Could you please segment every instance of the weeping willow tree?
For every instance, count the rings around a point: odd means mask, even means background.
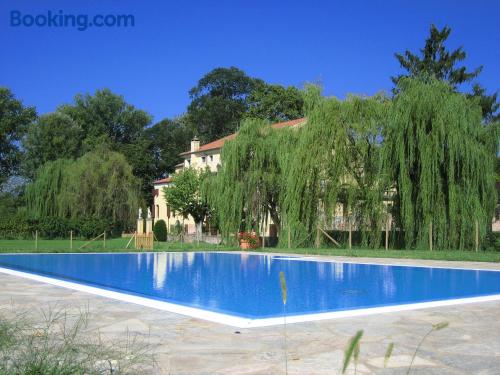
[[[289,231],[293,246],[306,246],[313,242],[318,226],[325,228],[332,227],[334,216],[343,215],[345,219],[356,223],[361,231],[364,245],[378,246],[380,238],[380,227],[383,211],[382,195],[383,187],[379,180],[380,133],[390,101],[382,96],[366,98],[352,96],[343,101],[332,98],[323,98],[318,88],[310,88],[306,95],[306,104],[307,124],[299,132],[297,145],[291,156],[287,159],[286,192],[283,196],[283,218],[286,223],[283,228]]]
[[[211,206],[215,208],[221,233],[227,238],[232,234],[242,230],[250,230],[261,231],[271,219],[279,230],[281,222],[281,196],[283,188],[283,167],[290,150],[294,148],[296,137],[294,129],[273,129],[265,120],[248,119],[243,122],[237,137],[233,140],[225,143],[221,153],[223,164],[217,175],[212,178],[205,187],[205,193]]]
[[[47,163],[40,169],[34,182],[28,185],[26,197],[29,211],[37,218],[52,216],[68,218],[88,217],[101,218],[111,222],[118,228],[123,228],[131,224],[139,202],[139,182],[132,172],[132,168],[122,154],[105,150],[95,150],[74,161],[63,159]]]
[[[26,187],[26,195],[28,210],[34,218],[38,218],[54,216],[59,216],[61,209],[60,195],[64,187],[64,176],[69,167],[73,164],[73,160],[63,159],[58,160],[46,163],[37,171],[35,181]]]
[[[474,246],[476,220],[480,229],[480,238],[484,238],[487,228],[491,223],[495,202],[493,159],[498,151],[498,132],[493,125],[488,126],[481,123],[481,110],[478,105],[452,90],[446,83],[433,80],[424,81],[407,79],[401,82],[402,89],[395,99],[390,114],[383,153],[386,174],[395,191],[395,211],[398,224],[404,234],[405,247],[427,247],[431,225],[434,247],[443,249],[470,248]]]

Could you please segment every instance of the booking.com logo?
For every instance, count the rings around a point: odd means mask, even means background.
[[[65,14],[61,9],[57,12],[48,11],[46,14],[22,14],[22,12],[17,10],[10,11],[10,27],[53,27],[57,28],[64,27],[73,27],[80,31],[84,31],[91,27],[135,27],[135,19],[133,15],[101,14],[90,16],[87,14]]]

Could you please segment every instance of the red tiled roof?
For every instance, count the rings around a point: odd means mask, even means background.
[[[168,178],[161,179],[154,181],[153,182],[154,185],[168,183],[172,181],[172,178],[170,177],[166,177]]]
[[[194,152],[189,151],[181,153],[180,155],[188,155],[192,153],[196,153],[206,151],[219,149],[223,146],[226,141],[234,139],[238,133],[235,133],[201,146]],[[290,120],[290,121],[275,123],[270,126],[275,129],[279,129],[287,127],[291,127],[303,124],[306,122],[306,118],[299,118],[301,119]]]

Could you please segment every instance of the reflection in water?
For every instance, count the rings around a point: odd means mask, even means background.
[[[217,253],[158,253],[114,254],[0,254],[0,266],[42,274],[179,304],[254,318],[279,316],[283,313],[279,283],[279,271],[285,272],[288,289],[287,313],[293,315],[438,300],[496,294],[500,294],[500,272],[359,264],[317,261],[260,255]]]
[[[390,266],[380,266],[382,267],[381,271],[382,275],[383,290],[384,294],[388,297],[392,297],[395,295],[396,291],[396,285],[394,281],[393,273]]]
[[[341,281],[343,278],[343,274],[344,268],[342,263],[331,263],[332,265],[332,274],[336,282],[337,281]]]
[[[168,258],[166,253],[154,253],[154,268],[153,272],[154,278],[155,289],[162,289],[165,287],[166,275],[167,277]]]

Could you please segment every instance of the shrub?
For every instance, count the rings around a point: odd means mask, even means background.
[[[86,218],[79,218],[73,220],[75,229],[77,236],[86,238],[88,239],[93,238],[106,231],[110,229],[110,224],[107,220],[100,218],[88,217]]]
[[[73,229],[73,223],[68,219],[56,217],[44,217],[37,222],[36,229],[38,229],[40,237],[46,239],[66,238],[69,236],[69,232]]]
[[[167,241],[167,229],[166,224],[164,220],[159,220],[155,222],[153,230],[155,236],[158,241],[163,242]]]

